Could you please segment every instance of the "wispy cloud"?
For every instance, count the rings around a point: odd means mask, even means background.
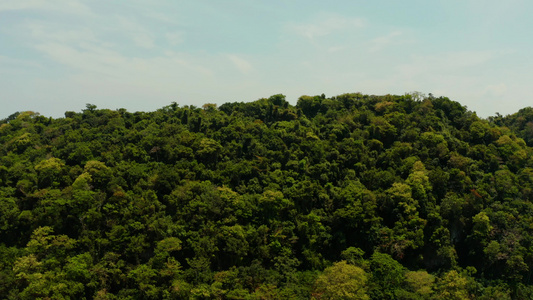
[[[338,31],[358,29],[364,27],[365,23],[362,18],[347,18],[342,16],[334,15],[321,18],[315,22],[301,23],[293,23],[288,25],[289,30],[298,35],[302,36],[311,40],[321,37],[326,36]]]
[[[42,65],[37,62],[14,58],[0,55],[0,75],[4,75],[12,78],[16,74],[33,74],[36,72],[41,72]]]
[[[168,43],[172,45],[177,45],[183,43],[185,39],[184,37],[184,33],[182,32],[171,32],[165,34],[165,37]]]
[[[56,62],[69,67],[77,71],[95,72],[101,75],[108,75],[116,74],[116,68],[124,64],[125,58],[113,51],[99,46],[86,46],[80,49],[60,43],[46,42],[35,45],[35,48]]]
[[[77,0],[2,0],[0,3],[0,12],[4,11],[21,10],[38,10],[51,11],[66,12],[70,14],[83,15],[89,15],[93,13],[88,6]]]
[[[252,71],[252,65],[246,60],[236,55],[228,55],[228,57],[230,60],[241,73],[246,74],[250,72],[251,69]]]
[[[74,26],[70,27],[66,27],[53,23],[45,21],[30,21],[23,26],[28,32],[32,40],[37,41],[56,42],[56,43],[76,45],[90,43],[98,42],[98,39],[93,29],[86,27]]]
[[[27,9],[38,8],[42,7],[45,5],[46,1],[38,0],[30,0],[26,1],[14,0],[6,0],[1,2],[0,3],[0,11],[21,10]]]
[[[484,92],[493,96],[503,96],[508,90],[508,88],[506,84],[504,83],[499,83],[497,84],[489,85],[486,87]]]
[[[385,48],[386,47],[399,43],[400,39],[400,37],[404,35],[403,32],[399,31],[400,30],[395,30],[386,35],[375,38],[370,41],[368,51],[371,52],[377,52]]]
[[[84,47],[80,49],[57,43],[43,43],[36,46],[38,50],[45,54],[51,59],[56,62],[78,71],[94,75],[107,77],[129,82],[134,78],[145,77],[170,76],[177,73],[186,73],[193,78],[195,75],[210,76],[214,73],[210,68],[201,63],[197,62],[195,58],[182,54],[171,52],[167,52],[165,55],[148,58],[132,57],[124,55],[114,50],[102,46],[90,45]]]
[[[136,45],[143,48],[149,49],[154,47],[154,34],[148,30],[137,21],[134,19],[121,16],[116,16],[117,24],[119,28],[118,29],[121,33],[126,34],[134,43]]]
[[[413,55],[410,61],[398,66],[398,69],[403,76],[411,77],[423,74],[427,74],[431,73],[436,74],[446,74],[453,71],[457,71],[460,72],[464,68],[477,66],[488,62],[499,54],[493,51],[459,51],[457,52],[448,52],[430,55]]]
[[[342,51],[346,49],[346,46],[332,46],[327,48],[327,51],[331,53],[334,53]]]

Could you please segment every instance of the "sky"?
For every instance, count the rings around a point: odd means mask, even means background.
[[[245,0],[193,1],[171,0],[0,0],[0,120],[18,111],[34,111],[46,116],[63,117],[65,111],[80,111],[90,104],[109,109],[125,108],[129,111],[153,111],[171,104],[202,106],[206,103],[247,102],[282,93],[291,104],[295,104],[300,96],[324,94],[329,97],[354,92],[377,95],[392,94],[402,95],[413,91],[447,97],[459,102],[482,117],[511,114],[524,107],[533,105],[533,37],[533,1],[453,0],[387,0],[371,1],[347,0],[327,1],[273,0],[269,1]]]

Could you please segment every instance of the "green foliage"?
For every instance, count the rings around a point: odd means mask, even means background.
[[[533,269],[533,109],[526,108],[513,115],[492,117],[485,121],[450,99],[416,94],[375,96],[357,93],[328,98],[324,95],[300,97],[294,107],[281,94],[246,103],[207,104],[201,107],[172,104],[153,112],[100,109],[90,103],[80,112],[65,112],[65,118],[46,118],[34,112],[18,112],[0,121],[0,295],[8,299],[212,299],[370,299],[526,299],[532,297],[531,273]]]
[[[391,299],[395,298],[398,291],[404,286],[405,278],[405,269],[399,262],[393,259],[390,255],[378,252],[374,252],[370,259],[371,280],[370,281],[370,293],[373,299]]]
[[[437,289],[435,299],[455,299],[459,300],[466,299],[472,299],[467,289],[468,283],[468,279],[464,275],[460,274],[455,270],[451,270],[443,275],[439,280],[437,284]]]
[[[367,277],[365,271],[359,267],[348,264],[344,261],[340,261],[330,267],[325,269],[323,273],[318,277],[315,284],[316,286],[313,295],[313,299],[361,299],[359,300],[370,299],[366,292],[367,288]]]
[[[405,273],[405,281],[407,285],[407,289],[411,292],[413,296],[412,298],[431,299],[433,293],[433,289],[435,278],[436,277],[432,275],[425,271],[411,271]]]

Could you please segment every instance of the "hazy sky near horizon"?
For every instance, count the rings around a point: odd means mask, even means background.
[[[17,111],[33,110],[46,116],[63,117],[65,111],[82,111],[87,103],[110,109],[125,108],[130,111],[152,111],[172,103],[201,106],[205,103],[246,102],[281,93],[294,105],[301,95],[336,95],[353,92],[368,94],[402,94],[413,91],[448,97],[463,104],[483,118],[498,113],[505,115],[532,104],[533,66],[533,2],[516,0],[369,1],[339,0],[334,2],[289,0],[258,1],[246,0],[209,1],[130,0],[126,1],[84,0],[0,0],[0,120]]]

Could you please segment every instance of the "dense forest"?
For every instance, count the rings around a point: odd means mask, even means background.
[[[0,121],[0,299],[14,299],[529,299],[533,296],[533,108],[524,108],[515,114],[482,119],[462,105],[445,97],[421,96],[417,94],[374,96],[357,93],[335,96],[301,96],[294,107],[281,94],[247,103],[206,104],[202,107],[170,105],[153,112],[100,109],[90,103],[80,112],[66,112],[64,118],[51,119],[32,112],[18,112]]]

